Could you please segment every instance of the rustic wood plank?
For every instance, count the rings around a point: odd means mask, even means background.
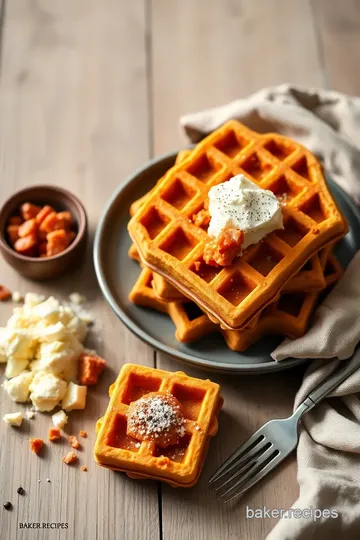
[[[359,95],[360,91],[360,76],[358,68],[360,64],[359,36],[360,34],[360,14],[359,3],[355,0],[344,0],[341,2],[331,2],[324,0],[313,0],[317,26],[319,31],[319,42],[324,61],[325,68],[327,73],[328,84],[336,90],[350,94]]]
[[[246,519],[246,506],[254,510],[258,508],[288,508],[296,498],[298,491],[295,455],[288,458],[283,465],[262,482],[233,505],[224,505],[208,484],[208,479],[233,451],[262,425],[271,418],[283,417],[290,413],[295,393],[302,376],[302,369],[270,375],[236,377],[201,371],[190,366],[177,362],[165,355],[159,355],[158,366],[164,369],[185,371],[189,375],[210,379],[220,384],[225,402],[224,408],[219,417],[219,432],[211,443],[207,460],[198,484],[190,490],[177,490],[164,486],[162,490],[162,519],[164,540],[177,539],[177,533],[173,532],[181,530],[183,539],[231,538],[240,539],[263,540],[276,523],[277,519]]]
[[[60,2],[10,0],[7,5],[0,91],[0,202],[19,187],[37,183],[51,183],[67,187],[80,196],[88,211],[92,236],[104,203],[124,177],[148,158],[146,61],[144,44],[145,18],[143,2],[128,2],[124,0],[64,0]],[[1,501],[10,500],[15,505],[12,513],[1,509],[0,539],[38,538],[87,539],[129,538],[141,540],[159,538],[157,484],[134,482],[126,477],[97,467],[92,456],[95,420],[105,411],[108,400],[107,390],[125,360],[153,365],[154,352],[129,334],[108,307],[98,288],[93,271],[91,246],[89,246],[86,265],[66,278],[47,283],[32,283],[21,278],[1,260],[0,265],[1,282],[21,291],[38,291],[64,298],[74,289],[87,295],[97,321],[93,340],[110,365],[97,388],[91,390],[86,411],[73,413],[67,430],[69,434],[85,428],[89,436],[84,442],[79,467],[65,467],[60,458],[70,449],[66,441],[57,445],[50,443],[44,457],[38,458],[28,450],[28,436],[46,437],[51,423],[49,415],[38,415],[35,420],[25,421],[22,430],[11,429],[0,420],[0,485]],[[19,529],[18,522],[68,522],[68,530],[30,532]],[[0,391],[0,414],[26,408],[13,403]],[[12,305],[0,305],[0,324],[5,324]],[[18,496],[16,490],[21,484],[27,492],[25,497]],[[89,468],[86,474],[79,470],[83,463]]]
[[[154,111],[154,145],[156,153],[168,151],[178,147],[180,142],[178,126],[179,117],[183,114],[199,110],[245,96],[265,86],[289,82],[304,85],[320,86],[325,83],[319,60],[310,0],[300,1],[272,0],[265,2],[258,0],[237,1],[199,0],[195,3],[190,0],[179,2],[175,0],[152,0],[152,53],[153,59],[152,80]]]
[[[290,3],[285,0],[273,0],[266,2],[249,0],[244,2],[232,1],[200,0],[196,3],[186,0],[180,3],[173,0],[152,0],[152,91],[154,111],[154,149],[156,154],[182,147],[186,143],[179,133],[178,120],[181,114],[198,110],[244,96],[264,86],[278,84],[286,81],[306,85],[323,85],[324,77],[319,55],[310,2],[298,0]],[[263,423],[273,417],[285,416],[291,411],[294,395],[301,379],[302,370],[254,377],[235,377],[206,373],[177,362],[163,354],[157,354],[157,366],[167,369],[181,369],[196,376],[208,376],[221,384],[225,403],[224,410],[221,414],[219,434],[212,443],[203,474],[198,485],[190,490],[174,490],[166,486],[162,487],[162,519],[164,540],[178,539],[180,530],[182,539],[233,538],[263,539],[276,523],[273,519],[245,519],[245,504],[252,508],[287,508],[295,499],[298,492],[295,457],[291,458],[275,473],[232,508],[224,507],[208,487],[207,478],[241,442]]]

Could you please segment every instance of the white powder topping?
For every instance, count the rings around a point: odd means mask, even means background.
[[[143,440],[162,437],[175,430],[179,437],[184,436],[185,432],[184,426],[185,420],[180,409],[180,405],[175,405],[167,401],[165,397],[145,396],[137,401],[128,419],[128,428],[137,432]]]

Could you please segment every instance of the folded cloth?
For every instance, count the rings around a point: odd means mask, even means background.
[[[360,99],[325,89],[303,89],[285,84],[280,86],[264,89],[246,98],[237,100],[222,106],[183,116],[179,121],[192,142],[197,142],[206,134],[212,131],[231,118],[237,119],[258,132],[277,132],[296,140],[311,150],[323,162],[325,169],[338,184],[360,204],[360,183],[359,179],[360,163],[360,138],[359,134],[360,118]]]
[[[339,540],[343,534],[349,540],[358,540],[360,536],[360,397],[360,370],[358,370],[326,399],[303,417],[297,454],[300,495],[291,508],[310,511],[289,519],[282,518],[268,536],[266,540]],[[192,141],[196,142],[230,118],[236,118],[254,130],[261,132],[275,131],[297,140],[316,154],[323,163],[327,173],[360,205],[360,99],[324,89],[304,89],[287,85],[262,90],[251,96],[214,109],[184,116],[181,120],[181,124]],[[360,338],[360,254],[359,252],[350,264],[341,280],[316,311],[313,324],[305,336],[295,340],[285,340],[271,355],[278,362],[290,357],[315,359],[308,368],[295,399],[294,408],[337,367],[340,361],[345,361],[353,354]]]

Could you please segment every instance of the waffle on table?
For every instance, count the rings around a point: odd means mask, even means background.
[[[274,334],[294,338],[300,337],[305,333],[321,291],[311,292],[299,291],[295,293],[283,292],[277,301],[266,307],[251,323],[247,328],[238,331],[232,330],[221,330],[219,326],[211,321],[193,302],[165,302],[156,295],[153,289],[153,273],[148,268],[144,268],[130,293],[129,298],[134,304],[151,308],[169,314],[176,328],[175,335],[179,342],[194,341],[216,331],[221,331],[230,349],[237,351],[243,351],[266,334]],[[322,250],[319,257],[325,279],[326,287],[333,285],[342,276],[342,269],[332,251],[330,246]]]
[[[181,372],[173,373],[148,367],[131,364],[124,364],[116,381],[109,389],[110,400],[105,416],[97,422],[97,438],[94,451],[96,462],[100,465],[118,471],[122,471],[132,478],[144,478],[164,481],[175,487],[190,487],[196,483],[201,472],[211,437],[216,434],[218,427],[217,417],[223,403],[219,385],[208,380],[202,380],[190,377]],[[170,393],[180,402],[185,418],[185,433],[176,445],[165,448],[158,446],[154,440],[144,440],[140,443],[127,434],[127,415],[129,405],[150,392],[161,392]]]
[[[230,121],[207,137],[182,161],[170,169],[147,197],[145,204],[140,205],[129,224],[129,231],[144,264],[159,274],[206,311],[214,321],[218,321],[227,329],[242,329],[266,306],[276,300],[285,284],[323,247],[344,236],[347,230],[346,223],[327,189],[320,165],[314,156],[299,144],[277,134],[260,135],[246,128],[236,121]],[[246,249],[242,257],[237,258],[230,267],[216,268],[207,265],[203,260],[204,248],[211,240],[205,231],[192,222],[193,216],[204,207],[210,187],[225,181],[239,173],[243,174],[255,183],[274,192],[284,203],[283,209],[284,229],[272,232],[261,242]]]

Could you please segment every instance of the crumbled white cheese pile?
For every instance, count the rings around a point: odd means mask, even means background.
[[[31,401],[37,411],[51,411],[63,400],[63,408],[69,410],[85,407],[87,387],[75,385],[79,359],[84,350],[83,344],[87,334],[87,327],[92,321],[92,317],[88,316],[81,317],[72,306],[62,304],[52,296],[48,298],[34,293],[25,294],[24,306],[14,308],[12,315],[4,328],[0,328],[0,363],[6,363],[5,375],[8,380],[4,382],[3,386],[12,400],[18,402]]]

